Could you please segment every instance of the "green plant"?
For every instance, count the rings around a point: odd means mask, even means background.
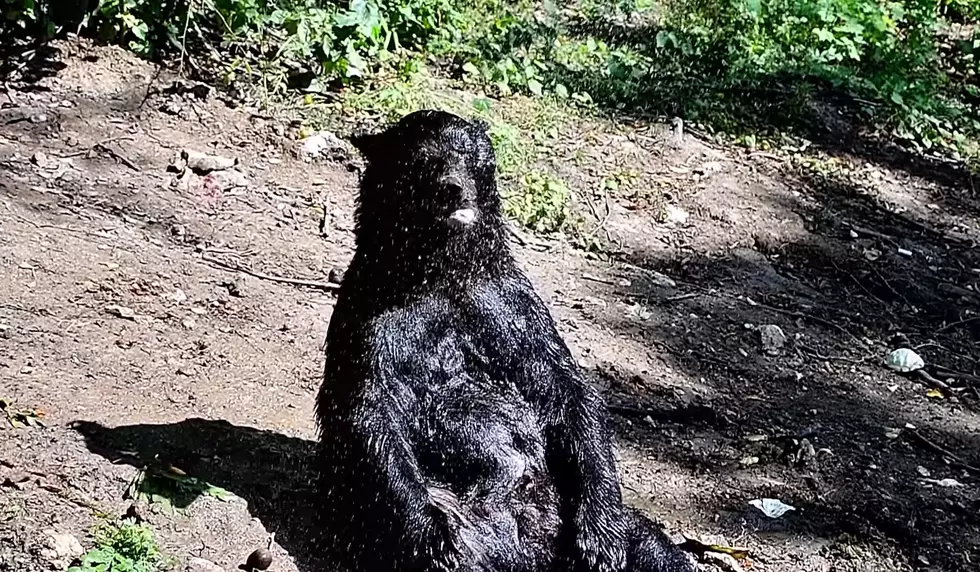
[[[139,471],[127,489],[126,494],[128,498],[158,505],[165,511],[171,514],[187,507],[200,496],[209,496],[222,500],[227,500],[233,496],[229,491],[193,477],[187,475],[177,468],[158,464],[154,464]]]
[[[95,546],[81,557],[79,564],[69,568],[67,572],[156,572],[164,569],[170,565],[172,561],[161,554],[150,528],[144,524],[138,524],[125,520],[118,524],[100,522],[94,527]]]
[[[538,232],[547,233],[562,230],[569,216],[570,191],[564,182],[550,174],[536,170],[532,170],[523,176],[521,185],[510,192],[504,194],[504,209],[506,214],[524,226]]]
[[[875,123],[892,128],[899,137],[926,148],[940,145],[955,154],[968,151],[964,143],[979,133],[968,119],[977,112],[957,99],[938,51],[937,31],[942,25],[934,0],[887,1],[863,0],[669,0],[664,21],[673,29],[670,33],[675,42],[658,42],[663,49],[674,49],[674,43],[704,62],[719,83],[761,84],[773,77],[815,78],[840,91],[849,92],[870,103],[863,110]]]

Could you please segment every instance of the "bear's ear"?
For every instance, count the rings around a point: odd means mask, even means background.
[[[489,122],[481,118],[477,117],[471,120],[471,123],[479,130],[484,134],[487,134],[490,128]]]
[[[386,132],[372,133],[365,131],[358,131],[350,137],[351,144],[359,151],[366,161],[370,161],[381,153],[384,143]]]

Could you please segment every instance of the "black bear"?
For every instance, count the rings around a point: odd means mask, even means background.
[[[324,380],[317,399],[325,556],[346,572],[473,571],[526,572],[685,572],[694,569],[684,555],[655,524],[623,504],[603,406],[599,394],[586,382],[547,309],[510,253],[496,180],[496,160],[485,124],[435,110],[409,114],[383,132],[353,137],[352,141],[366,160],[356,212],[356,249],[342,284],[328,329]]]

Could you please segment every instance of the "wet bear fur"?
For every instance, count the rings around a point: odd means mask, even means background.
[[[316,403],[320,442],[321,525],[326,558],[346,572],[469,571],[522,572],[685,572],[692,569],[687,559],[652,522],[623,504],[605,413],[598,393],[586,382],[546,307],[510,253],[496,179],[496,161],[485,124],[436,110],[411,113],[385,131],[352,139],[366,161],[356,211],[356,250],[345,276],[328,329],[324,378]]]

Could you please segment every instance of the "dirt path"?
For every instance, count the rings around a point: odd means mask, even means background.
[[[622,251],[612,258],[583,255],[559,244],[519,249],[519,256],[550,305],[575,353],[594,372],[615,412],[626,497],[665,523],[668,529],[751,549],[751,569],[769,571],[976,570],[980,561],[978,378],[957,379],[945,394],[881,367],[894,333],[904,333],[927,361],[961,372],[977,372],[980,300],[979,232],[975,197],[920,176],[854,163],[859,186],[811,179],[781,160],[688,141],[679,148],[645,149],[644,161],[673,187],[674,223],[660,224],[625,197],[614,201],[605,227]],[[322,344],[334,301],[330,290],[257,278],[229,267],[321,282],[344,269],[352,244],[352,197],[358,180],[343,163],[311,164],[298,160],[292,128],[208,98],[145,93],[155,69],[117,50],[62,45],[64,67],[29,90],[10,90],[0,103],[0,396],[13,409],[43,409],[47,427],[0,428],[0,570],[41,570],[52,564],[45,544],[52,533],[69,532],[89,547],[88,531],[96,514],[123,514],[132,502],[123,495],[141,464],[156,458],[237,495],[229,501],[202,494],[172,501],[182,512],[145,509],[165,551],[184,562],[197,555],[231,571],[274,531],[275,571],[308,570],[317,563],[310,549],[309,481],[304,472],[314,436],[312,405],[321,366]],[[183,148],[239,158],[238,170],[181,178],[167,167]],[[770,496],[797,507],[780,519],[768,519],[747,503]],[[779,325],[787,340],[771,354],[761,351],[760,330]]]

